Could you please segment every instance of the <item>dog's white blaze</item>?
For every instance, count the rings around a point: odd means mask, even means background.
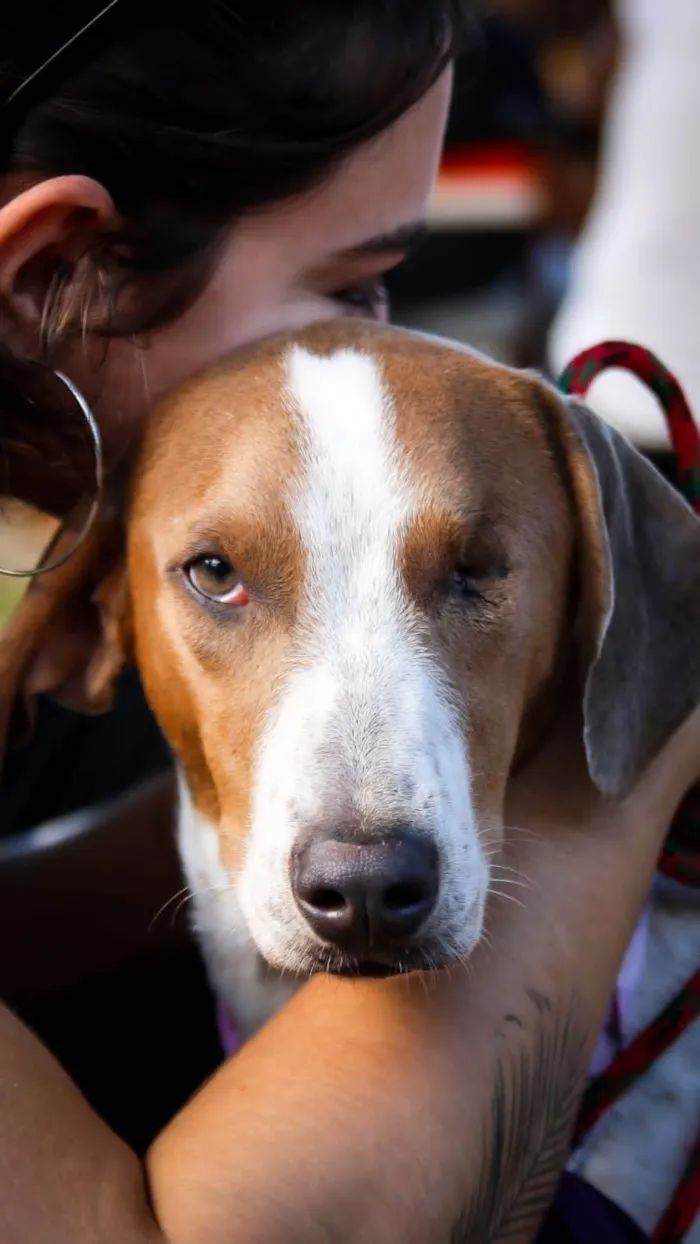
[[[289,500],[305,561],[304,608],[294,669],[288,674],[260,740],[248,849],[239,892],[244,915],[261,950],[275,963],[301,969],[311,933],[294,906],[289,880],[290,855],[296,837],[310,827],[332,830],[345,817],[361,817],[368,828],[397,824],[434,837],[441,854],[441,894],[430,932],[443,944],[466,952],[480,935],[488,873],[475,826],[466,745],[441,672],[419,636],[412,608],[402,587],[399,559],[409,519],[418,511],[420,499],[394,433],[393,411],[375,360],[353,349],[320,358],[295,347],[286,358],[286,400],[298,430],[301,466]]]

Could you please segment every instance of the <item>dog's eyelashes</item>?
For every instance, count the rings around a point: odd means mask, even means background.
[[[190,585],[199,596],[216,603],[239,607],[248,603],[249,597],[245,587],[235,567],[224,557],[214,554],[204,554],[193,559],[184,566],[184,573]]]
[[[457,567],[452,573],[448,581],[448,591],[452,597],[464,600],[484,600],[484,581],[482,577],[474,573],[465,567]]]
[[[449,596],[455,600],[480,602],[488,600],[487,593],[488,588],[494,581],[506,578],[508,574],[508,568],[504,565],[491,566],[487,568],[479,568],[464,564],[460,564],[455,567],[450,574],[447,583],[447,591]]]

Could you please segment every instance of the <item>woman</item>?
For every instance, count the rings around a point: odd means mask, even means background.
[[[537,900],[522,907],[495,899],[488,919],[492,945],[475,953],[469,971],[398,982],[314,980],[237,1058],[226,1064],[154,1142],[144,1166],[93,1113],[57,1064],[7,1009],[0,1012],[0,1238],[21,1244],[270,1242],[532,1240],[555,1193],[582,1083],[623,953],[637,919],[672,810],[700,769],[700,712],[687,722],[622,806],[607,806],[588,785],[574,710],[548,748],[512,788],[509,820],[536,832],[514,832],[506,862],[530,877]],[[97,14],[93,5],[43,5],[40,22],[27,4],[11,19],[7,42],[26,41],[6,70],[5,96],[28,80],[5,115],[0,244],[1,418],[30,445],[38,417],[26,394],[24,358],[39,357],[70,375],[97,411],[109,459],[122,452],[152,403],[197,368],[266,333],[331,315],[383,313],[381,274],[400,259],[425,210],[437,163],[450,88],[449,62],[462,15],[457,1],[297,0],[202,0],[182,18],[117,0],[75,41],[70,37]],[[120,879],[111,898],[123,907],[124,886],[149,876],[156,882],[141,910],[152,912],[158,869],[140,861],[134,811],[129,821],[91,838],[93,876]],[[157,812],[167,833],[168,792],[161,787],[145,806],[152,843]],[[23,497],[42,502],[41,460],[21,476]],[[111,899],[95,882],[94,905]]]

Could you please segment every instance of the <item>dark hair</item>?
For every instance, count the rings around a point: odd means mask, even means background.
[[[171,8],[176,16],[140,26],[114,43],[31,110],[12,143],[8,167],[47,174],[84,173],[105,185],[125,225],[89,258],[110,290],[133,278],[151,278],[145,324],[110,323],[112,333],[176,317],[205,281],[222,234],[238,216],[314,187],[353,147],[377,135],[422,96],[452,56],[464,30],[464,0],[199,0]],[[58,274],[46,325],[65,325],[63,298],[72,274]]]
[[[313,188],[353,149],[381,132],[422,97],[461,45],[467,26],[469,0],[195,0],[190,4],[157,5],[142,1],[143,14],[78,69],[77,64],[26,112],[0,154],[4,169],[46,175],[85,174],[105,185],[124,223],[117,234],[105,237],[74,265],[56,267],[45,309],[43,355],[50,358],[51,344],[78,330],[113,335],[142,332],[176,318],[206,285],[224,235],[237,217]],[[0,494],[17,492],[22,439],[39,435],[38,401],[31,397],[26,368],[0,343],[0,445],[3,467]],[[0,84],[16,85],[23,72],[19,52],[12,62],[13,38],[31,51],[32,2],[25,0],[0,27]],[[45,410],[42,424],[56,435],[59,412]],[[44,455],[44,442],[34,441],[24,466]],[[27,499],[33,473],[24,469],[22,494]],[[138,298],[123,297],[129,286],[138,291]]]

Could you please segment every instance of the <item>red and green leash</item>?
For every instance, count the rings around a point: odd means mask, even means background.
[[[608,341],[579,353],[560,378],[558,387],[566,393],[585,396],[594,379],[607,369],[622,369],[631,372],[655,394],[664,412],[677,465],[680,488],[696,513],[700,516],[700,435],[681,387],[664,365],[647,349],[621,341]],[[700,968],[691,977],[657,1018],[637,1035],[587,1087],[574,1133],[574,1146],[578,1146],[609,1107],[613,1105],[680,1036],[700,1015]],[[688,795],[676,814],[659,861],[659,872],[686,885],[700,887],[700,787]],[[651,1236],[653,1244],[680,1244],[700,1211],[700,1131],[669,1205]]]

